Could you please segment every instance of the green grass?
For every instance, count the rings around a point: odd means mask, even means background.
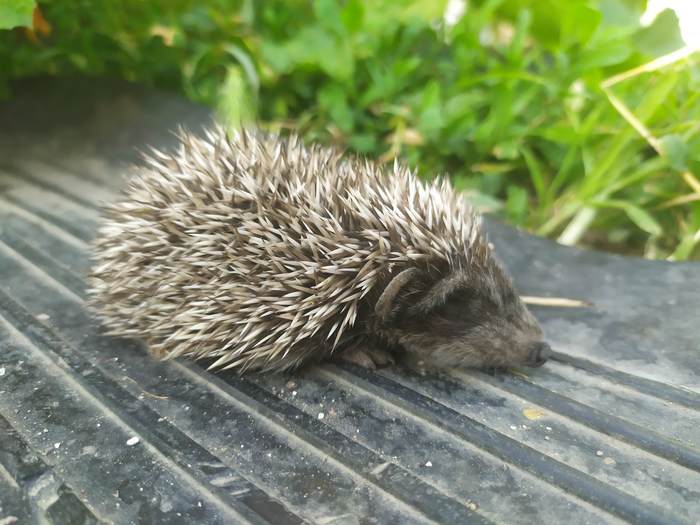
[[[469,2],[468,12],[451,28],[441,21],[445,2],[430,0],[331,1],[269,0],[262,2],[227,0],[202,1],[80,0],[38,4],[52,31],[32,34],[21,28],[0,32],[0,91],[11,98],[9,79],[38,74],[117,76],[175,91],[217,108],[222,118],[233,125],[254,120],[274,128],[295,129],[308,139],[334,144],[384,161],[400,154],[426,178],[446,173],[475,205],[527,230],[565,242],[653,258],[700,259],[700,192],[691,186],[700,172],[700,69],[698,53],[657,71],[643,73],[609,88],[659,140],[661,155],[618,113],[600,86],[605,79],[681,47],[675,15],[665,11],[650,28],[638,26],[645,0],[486,0]],[[26,11],[14,19],[27,20]]]

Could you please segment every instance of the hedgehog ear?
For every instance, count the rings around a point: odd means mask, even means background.
[[[401,272],[394,277],[385,288],[378,300],[375,306],[375,313],[379,321],[383,323],[389,321],[393,316],[395,308],[396,299],[401,291],[405,287],[419,276],[420,272],[417,268],[409,268]]]
[[[465,288],[466,279],[464,274],[460,273],[454,273],[440,280],[436,283],[421,297],[419,301],[412,305],[408,311],[413,315],[423,315],[428,314],[443,305],[452,298],[458,298],[463,296]]]

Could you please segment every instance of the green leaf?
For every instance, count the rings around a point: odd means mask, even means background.
[[[643,209],[631,203],[627,203],[627,205],[623,208],[629,218],[641,229],[652,235],[656,236],[661,235],[663,230],[659,223],[647,212]]]
[[[323,70],[331,77],[337,80],[346,81],[350,79],[354,71],[354,62],[348,40],[342,40],[335,42],[327,48],[319,48],[320,57],[319,63]]]
[[[509,185],[506,192],[507,196],[506,203],[506,210],[509,220],[517,224],[521,224],[523,222],[528,210],[528,195],[526,189],[513,185]]]
[[[2,0],[0,3],[0,29],[11,29],[18,26],[31,27],[32,23],[32,17],[35,4],[35,0]]]
[[[474,189],[468,189],[464,191],[464,197],[468,204],[472,206],[477,211],[480,213],[493,213],[499,211],[503,208],[503,203],[491,196]],[[454,186],[459,186],[459,183]],[[459,182],[459,178],[456,182]]]
[[[345,32],[345,27],[341,19],[341,11],[337,1],[333,0],[315,0],[314,5],[314,12],[319,23],[324,27],[339,36],[344,36]]]
[[[576,66],[581,72],[585,72],[622,63],[632,55],[632,49],[629,43],[626,39],[612,41],[604,41],[591,48],[584,51],[581,56],[580,61]]]
[[[403,3],[400,13],[402,21],[409,21],[412,19],[418,19],[430,22],[440,19],[443,15],[447,6],[448,0],[411,0]],[[399,5],[401,2],[397,2]]]
[[[524,158],[529,171],[532,183],[537,193],[538,198],[541,200],[545,200],[546,188],[545,174],[544,172],[541,163],[530,149],[526,147],[521,147],[520,150]]]
[[[641,16],[646,8],[646,0],[598,0],[596,3],[603,16],[603,19],[606,25],[630,28],[635,28],[639,26],[639,20]]]
[[[282,74],[291,70],[294,64],[294,60],[287,45],[278,44],[274,42],[264,41],[261,45],[261,54],[267,64],[274,72]]]
[[[696,235],[691,234],[683,237],[680,243],[679,242],[674,251],[670,257],[671,260],[678,261],[686,260],[690,258],[695,248],[700,241],[700,237]]]
[[[634,38],[634,41],[638,50],[647,55],[654,57],[658,57],[671,52],[684,46],[684,42],[680,33],[678,17],[674,11],[667,9],[660,13],[651,25],[638,31]]]
[[[337,80],[347,80],[351,77],[354,70],[354,63],[349,42],[345,39],[336,37],[319,26],[309,26],[298,32],[294,38],[281,45],[263,42],[262,48],[263,56],[274,70],[279,73],[288,73],[298,66],[303,65],[311,65],[319,68],[330,77]]]
[[[349,33],[354,33],[359,31],[362,27],[365,9],[364,4],[361,0],[348,0],[344,7],[343,7],[340,15],[344,26]]]
[[[674,134],[670,134],[661,138],[660,140],[663,156],[668,159],[669,164],[675,169],[679,171],[684,171],[688,169],[687,162],[689,154],[689,148],[680,135]]]
[[[588,5],[576,3],[572,2],[568,9],[564,9],[564,16],[561,25],[561,33],[562,45],[566,47],[576,44],[585,45],[590,39],[601,22],[602,16],[598,10]]]
[[[255,66],[248,52],[240,46],[232,44],[224,46],[224,49],[235,58],[243,69],[246,75],[249,84],[255,93],[259,90],[260,82]]]
[[[423,89],[422,96],[420,103],[420,112],[418,118],[418,128],[427,135],[429,135],[440,130],[444,122],[441,101],[441,94],[440,85],[436,82],[432,81]]]
[[[659,223],[646,211],[640,207],[628,201],[616,200],[601,200],[593,203],[595,206],[622,209],[634,224],[644,231],[654,236],[660,236],[663,230]]]
[[[375,135],[368,133],[358,134],[352,135],[348,141],[348,143],[352,149],[360,153],[366,154],[369,153],[374,152],[377,146],[377,139]]]
[[[519,151],[517,143],[513,141],[503,141],[498,144],[493,148],[492,153],[497,159],[502,160],[515,160],[518,156]]]
[[[338,85],[334,84],[330,84],[323,87],[318,96],[319,103],[322,108],[327,111],[330,116],[332,121],[345,133],[350,133],[353,128],[353,115],[352,111],[349,107],[345,91]]]
[[[238,128],[254,120],[256,112],[254,101],[251,91],[245,79],[246,78],[240,66],[228,66],[225,80],[220,90],[218,108],[219,114],[226,125],[234,128]]]

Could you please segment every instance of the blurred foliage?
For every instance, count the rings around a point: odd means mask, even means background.
[[[474,204],[526,229],[564,241],[657,258],[700,258],[700,190],[691,186],[700,170],[700,71],[697,54],[655,72],[642,73],[610,89],[660,141],[662,156],[613,108],[600,84],[603,80],[682,46],[674,13],[666,10],[648,28],[638,25],[646,0],[471,0],[466,13],[454,23],[444,21],[445,0],[264,0],[151,1],[133,0],[40,2],[31,27],[0,32],[0,93],[10,96],[10,79],[37,74],[65,75],[76,73],[119,77],[183,93],[194,100],[216,106],[223,119],[233,124],[256,120],[269,127],[294,129],[308,139],[331,143],[384,161],[400,154],[425,177],[446,173]],[[0,0],[0,28],[15,25],[13,4],[27,21],[23,0]]]
[[[0,29],[7,29],[19,26],[29,26],[32,22],[32,14],[34,10],[34,0],[2,0],[0,3]]]

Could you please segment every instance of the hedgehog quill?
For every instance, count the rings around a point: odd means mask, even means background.
[[[94,264],[89,280],[89,305],[111,335],[145,340],[152,355],[164,359],[179,357],[211,360],[211,368],[245,371],[281,371],[326,359],[343,358],[372,369],[398,358],[427,364],[429,368],[541,366],[550,353],[539,325],[521,301],[482,233],[480,219],[444,179],[425,184],[398,161],[391,168],[315,145],[305,146],[296,136],[282,137],[255,129],[228,134],[217,126],[200,138],[182,131],[178,150],[172,154],[154,151],[130,182],[122,197],[107,208],[93,248]]]

